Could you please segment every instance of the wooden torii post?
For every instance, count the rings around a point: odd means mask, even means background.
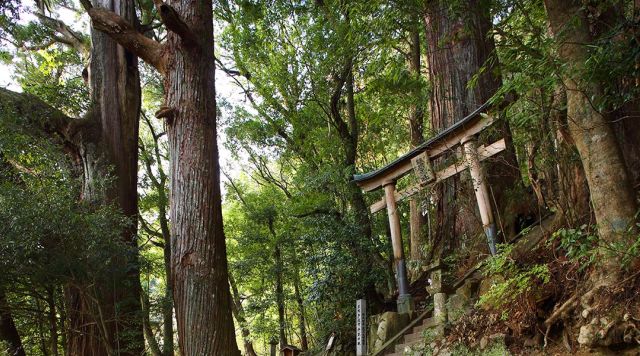
[[[399,296],[397,301],[399,313],[412,312],[413,306],[409,292],[399,217],[397,213],[397,202],[417,193],[426,187],[440,182],[459,173],[468,168],[472,177],[475,194],[490,252],[495,255],[496,251],[495,243],[496,231],[487,181],[481,162],[503,151],[506,147],[504,138],[491,144],[478,146],[476,135],[494,122],[494,117],[485,113],[489,107],[486,103],[469,115],[431,139],[376,171],[354,176],[354,180],[365,193],[383,188],[385,193],[383,198],[370,206],[370,211],[374,213],[386,208],[389,220]],[[437,171],[433,169],[433,160],[446,153],[459,148],[463,149],[463,162],[456,162]],[[398,192],[396,190],[396,181],[410,173],[414,173],[418,178],[418,183]]]
[[[398,310],[402,313],[410,313],[413,309],[412,301],[408,289],[406,266],[404,258],[404,250],[402,244],[402,240],[400,224],[400,220],[397,209],[397,202],[395,198],[396,190],[396,182],[392,180],[388,180],[383,183],[386,204],[392,243],[392,248],[394,256],[394,263],[396,270],[398,290],[399,294],[398,301]]]

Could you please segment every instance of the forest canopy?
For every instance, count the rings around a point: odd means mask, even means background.
[[[356,300],[365,300],[369,354],[432,354],[535,353],[574,354],[579,350],[637,353],[640,342],[640,240],[637,215],[640,184],[640,4],[629,0],[395,0],[391,1],[123,0],[0,0],[0,355],[266,355],[291,345],[306,355],[356,354]],[[427,180],[419,169],[432,171]]]

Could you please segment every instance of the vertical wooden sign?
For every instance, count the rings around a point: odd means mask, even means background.
[[[366,327],[366,299],[360,299],[356,301],[356,356],[362,356],[367,355],[367,343],[366,336],[367,332]]]

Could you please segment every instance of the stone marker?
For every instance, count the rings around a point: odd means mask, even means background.
[[[356,356],[362,356],[367,355],[367,343],[366,336],[367,332],[366,323],[366,299],[359,299],[356,303]]]
[[[433,316],[436,326],[435,330],[437,335],[442,337],[444,334],[444,326],[447,321],[447,312],[446,303],[447,297],[445,293],[437,293],[433,295],[434,301],[434,307]]]

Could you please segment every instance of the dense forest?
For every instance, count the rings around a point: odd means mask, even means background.
[[[0,355],[311,355],[640,354],[640,347],[640,71],[640,3],[636,0],[270,0],[0,0]]]

